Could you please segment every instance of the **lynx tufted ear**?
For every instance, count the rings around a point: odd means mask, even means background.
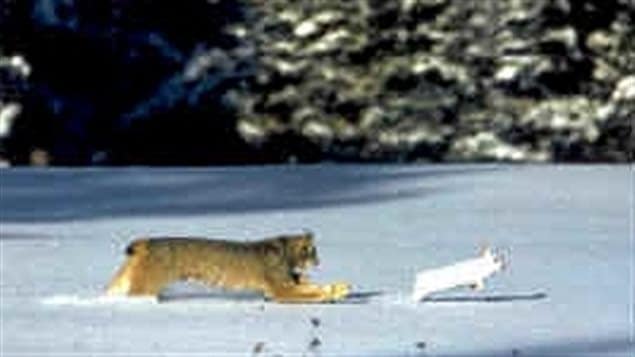
[[[303,236],[313,241],[314,237],[314,233],[311,230],[307,229],[303,229]]]
[[[287,244],[285,237],[279,237],[278,239],[272,240],[268,242],[264,246],[265,253],[268,255],[281,256],[284,254],[285,248]]]
[[[125,250],[125,254],[128,256],[143,254],[147,253],[148,247],[147,248],[148,243],[148,239],[137,239],[128,245]]]

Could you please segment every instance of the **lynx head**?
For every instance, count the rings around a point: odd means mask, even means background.
[[[280,239],[283,243],[285,247],[285,256],[290,267],[294,269],[305,270],[311,267],[318,265],[319,261],[314,243],[314,238],[312,232],[306,232],[296,235],[292,235],[280,237]]]

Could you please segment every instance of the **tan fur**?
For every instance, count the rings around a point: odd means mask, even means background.
[[[173,282],[187,280],[198,281],[208,285],[235,290],[252,290],[262,292],[268,298],[280,302],[322,302],[343,299],[349,293],[349,284],[341,283],[318,285],[309,282],[305,272],[309,267],[319,264],[311,233],[291,236],[283,236],[252,242],[241,242],[192,238],[160,238],[135,240],[126,250],[128,258],[107,287],[107,295],[158,295],[162,289]]]

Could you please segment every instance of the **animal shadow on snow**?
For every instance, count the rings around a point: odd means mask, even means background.
[[[219,288],[212,288],[202,287],[192,283],[176,283],[169,287],[157,297],[160,303],[175,303],[195,301],[206,302],[264,302],[265,298],[261,293],[246,291],[236,291],[226,290]],[[386,294],[381,291],[360,291],[349,294],[347,298],[337,303],[354,304],[360,304],[369,303],[372,298]]]
[[[535,293],[509,294],[465,295],[435,296],[424,297],[420,302],[431,303],[454,302],[493,302],[491,303],[500,302],[527,301],[544,299],[548,297],[546,293],[542,292],[533,292]]]

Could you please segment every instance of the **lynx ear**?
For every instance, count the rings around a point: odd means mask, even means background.
[[[280,237],[277,239],[272,241],[268,244],[265,245],[265,252],[267,255],[282,256],[284,251],[287,244],[287,238],[285,237]]]
[[[134,241],[127,246],[125,250],[125,255],[130,256],[147,253],[148,247],[148,240],[146,239],[139,239]]]
[[[311,240],[315,239],[314,238],[314,234],[311,230],[307,229],[303,229],[303,236]]]

